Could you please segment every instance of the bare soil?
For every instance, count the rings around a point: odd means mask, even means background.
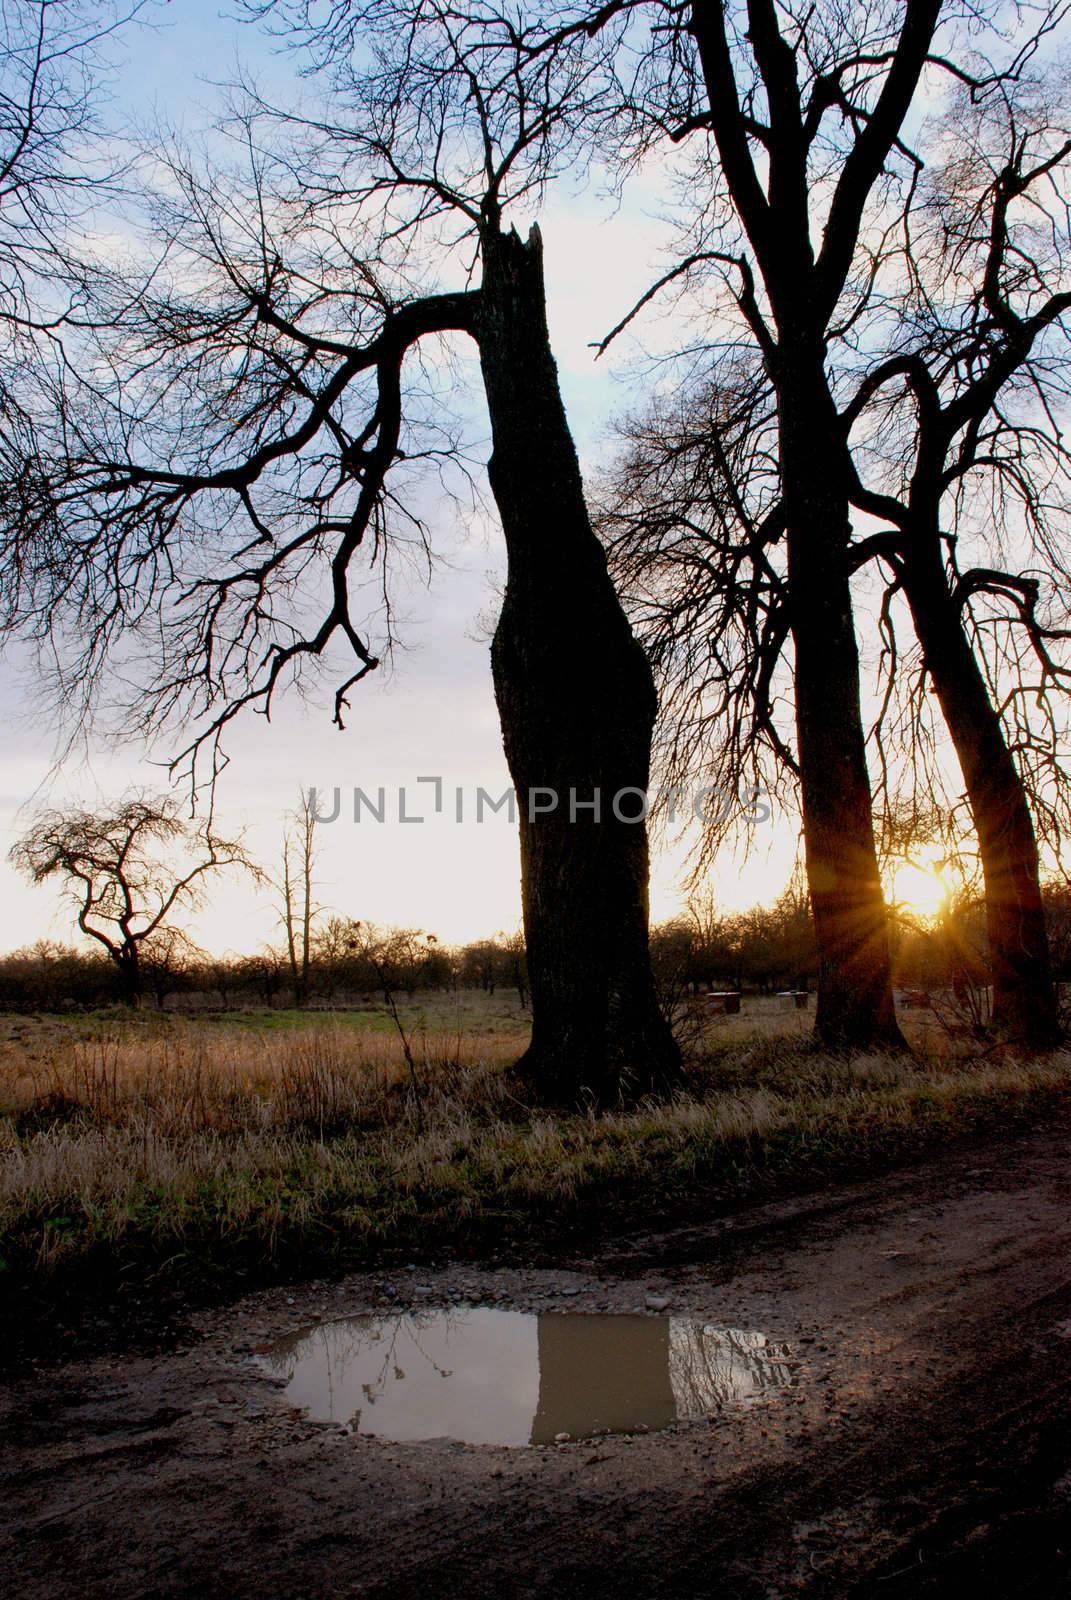
[[[89,1357],[13,1377],[0,1392],[0,1591],[29,1600],[194,1596],[492,1597],[540,1595],[757,1597],[1060,1596],[1071,1590],[1071,1123],[1064,1119],[1039,1132],[977,1141],[929,1164],[815,1196],[743,1210],[706,1225],[613,1241],[595,1259],[398,1269],[270,1291],[190,1316],[191,1336],[176,1348]],[[291,1414],[256,1356],[273,1338],[311,1322],[391,1305],[492,1304],[529,1309],[643,1309],[647,1294],[668,1295],[673,1310],[789,1343],[797,1381],[755,1403],[664,1433],[518,1450],[435,1442],[394,1446]]]

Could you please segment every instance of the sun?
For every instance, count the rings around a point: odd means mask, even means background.
[[[893,898],[898,907],[928,919],[938,917],[946,908],[950,894],[949,886],[942,874],[943,863],[938,857],[931,862],[905,860],[894,868],[892,876]]]

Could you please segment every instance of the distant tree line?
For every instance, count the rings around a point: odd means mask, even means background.
[[[529,996],[524,945],[519,936],[499,936],[451,948],[423,931],[379,926],[332,916],[313,935],[304,983],[295,991],[287,949],[268,948],[253,954],[208,955],[186,940],[151,943],[142,949],[143,1004],[161,1009],[289,1008],[296,1005],[316,1009],[381,1004],[388,994],[412,999],[423,993],[471,990],[517,997],[527,1007]],[[43,940],[0,958],[0,1010],[23,1012],[102,1008],[125,1003],[123,974],[105,951]]]
[[[789,988],[813,988],[818,968],[812,914],[807,896],[788,889],[772,906],[758,906],[742,912],[718,914],[712,899],[692,901],[685,913],[651,930],[652,962],[662,996],[713,989],[727,989],[766,994]]]
[[[387,927],[333,915],[312,932],[307,971],[295,989],[288,949],[266,947],[258,953],[209,956],[187,940],[162,940],[143,949],[144,1004],[181,1011],[258,1008],[342,1009],[382,1005],[389,995],[412,1000],[429,993],[480,992],[529,1003],[526,951],[519,932],[452,946],[421,930]],[[710,898],[693,900],[684,913],[651,929],[651,957],[657,986],[664,1003],[691,993],[727,989],[760,996],[791,989],[814,989],[819,964],[807,895],[789,888],[772,905],[719,914]],[[10,1012],[93,1010],[124,1003],[122,975],[105,951],[43,940],[0,958],[0,1010]],[[984,899],[964,893],[942,917],[919,922],[905,915],[892,923],[893,978],[898,988],[938,991],[991,984]],[[1071,886],[1050,882],[1043,892],[1056,978],[1071,983]]]

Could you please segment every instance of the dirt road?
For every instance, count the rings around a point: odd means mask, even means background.
[[[169,1354],[102,1358],[17,1378],[0,1395],[0,1590],[27,1600],[123,1600],[151,1596],[418,1596],[423,1600],[539,1595],[772,1597],[787,1596],[1063,1596],[1071,1587],[1071,1124],[1010,1140],[978,1142],[945,1161],[817,1197],[745,1211],[704,1228],[619,1241],[593,1261],[391,1272],[264,1294],[197,1318],[200,1338]],[[286,1330],[383,1305],[486,1304],[532,1309],[637,1310],[650,1294],[726,1327],[759,1329],[792,1349],[794,1382],[757,1402],[663,1433],[525,1449],[381,1442],[290,1413],[256,1353]]]

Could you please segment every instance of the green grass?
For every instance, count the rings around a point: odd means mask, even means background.
[[[396,1026],[388,1006],[377,998],[356,1006],[332,1007],[326,1000],[306,1009],[257,1007],[197,1011],[192,1013],[172,1010],[161,1012],[150,1006],[138,1011],[107,1008],[76,1013],[42,1013],[30,1020],[83,1037],[130,1032],[136,1035],[185,1028],[194,1020],[209,1028],[257,1033],[296,1032],[319,1029],[395,1033]],[[477,990],[396,996],[396,1004],[406,1031],[445,1034],[460,1029],[501,1032],[526,1039],[529,1021],[512,990],[499,990],[491,997]],[[9,1016],[0,1020],[10,1024],[19,1020]]]
[[[243,1283],[304,1272],[312,1275],[402,1252],[468,1252],[596,1236],[634,1221],[709,1216],[716,1208],[875,1171],[974,1130],[1024,1123],[1052,1114],[1070,1100],[1071,1056],[1028,1065],[1011,1060],[843,1059],[815,1054],[797,1039],[768,1037],[709,1049],[692,1061],[687,1089],[671,1101],[602,1116],[552,1115],[524,1102],[508,1070],[519,1040],[484,1005],[472,1013],[480,1032],[413,1030],[422,1100],[411,1093],[397,1037],[319,1017],[258,1029],[248,1019],[93,1032],[87,1037],[19,1031],[0,1059],[0,1299],[16,1305],[21,1287],[47,1296],[105,1297],[120,1283],[199,1294],[243,1274]]]

